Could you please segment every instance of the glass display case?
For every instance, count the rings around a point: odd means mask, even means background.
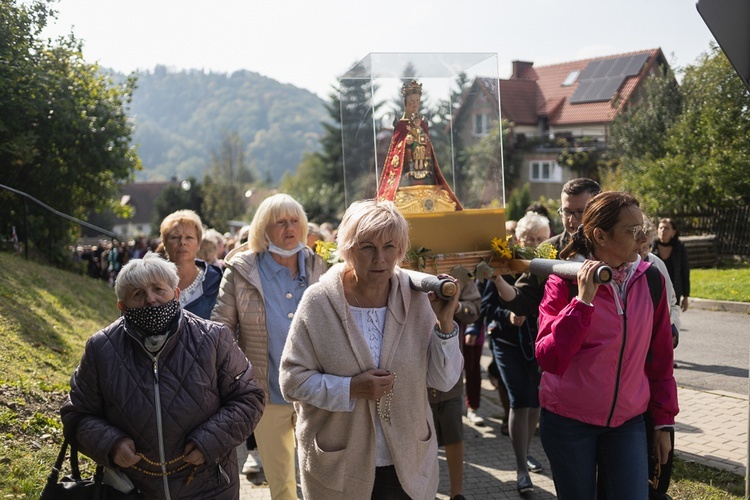
[[[359,199],[377,198],[393,200],[412,225],[412,248],[428,248],[436,252],[445,252],[490,250],[490,239],[486,235],[504,236],[504,209],[503,158],[497,53],[370,53],[339,77],[342,145],[346,206]],[[445,230],[451,233],[451,240],[466,241],[462,244],[443,246]],[[483,236],[469,238],[475,231]],[[436,227],[444,229],[435,234]]]
[[[498,62],[497,54],[487,53],[371,53],[339,77],[343,156],[347,207],[353,200],[377,197],[390,144],[400,121],[409,119],[404,104],[403,86],[415,82],[420,85],[418,110],[433,148],[440,172],[465,209],[491,206],[504,206],[502,141],[499,129],[500,113]]]

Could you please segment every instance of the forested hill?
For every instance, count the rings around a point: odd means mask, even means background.
[[[259,179],[270,179],[276,183],[286,170],[294,172],[304,153],[319,150],[318,142],[322,129],[321,123],[326,117],[323,100],[309,91],[285,84],[250,71],[238,71],[231,74],[204,72],[200,70],[173,71],[161,65],[152,70],[137,72],[137,85],[129,112],[136,125],[133,141],[137,146],[144,168],[135,175],[138,181],[167,180],[174,176],[181,179],[193,176],[201,181],[211,160],[211,154],[218,152],[223,137],[236,133],[245,148],[245,163]]]

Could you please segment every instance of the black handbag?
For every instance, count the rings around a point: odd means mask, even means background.
[[[46,484],[40,496],[40,500],[97,500],[120,499],[125,500],[141,498],[137,490],[127,493],[121,492],[108,485],[102,484],[104,468],[98,464],[93,478],[82,479],[79,467],[77,446],[70,442],[70,456],[71,474],[63,477],[58,483],[59,477],[69,443],[65,439],[52,471],[48,475]]]

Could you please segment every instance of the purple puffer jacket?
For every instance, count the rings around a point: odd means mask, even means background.
[[[176,332],[170,336],[161,352],[156,357],[145,350],[134,327],[121,318],[88,339],[80,364],[71,378],[71,392],[61,411],[66,436],[78,443],[80,450],[100,464],[114,468],[109,451],[120,438],[129,437],[134,440],[137,451],[153,462],[168,462],[182,455],[187,441],[192,440],[204,455],[206,462],[197,468],[190,484],[185,483],[195,467],[191,465],[180,471],[163,477],[147,475],[130,468],[122,470],[148,499],[239,499],[239,475],[235,449],[255,428],[264,408],[264,396],[255,379],[253,369],[225,326],[182,311]],[[136,466],[146,470],[160,471],[142,460]],[[164,468],[171,471],[186,462],[180,461]]]

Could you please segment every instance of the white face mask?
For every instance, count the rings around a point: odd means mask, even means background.
[[[280,247],[269,241],[268,244],[269,246],[268,251],[277,255],[281,257],[286,258],[291,257],[295,255],[305,247],[300,241],[295,248],[288,250]]]

